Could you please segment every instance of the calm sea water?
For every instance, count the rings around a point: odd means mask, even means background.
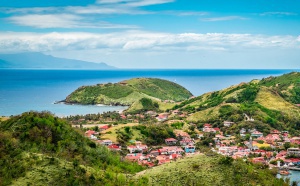
[[[127,107],[103,106],[86,106],[76,105],[52,104],[56,101],[65,99],[66,96],[80,86],[85,85],[91,85],[99,83],[116,82],[127,79],[137,77],[153,77],[166,79],[180,84],[188,89],[196,96],[203,94],[203,93],[218,90],[242,82],[247,82],[253,79],[260,79],[264,77],[280,75],[294,70],[114,70],[110,71],[88,70],[6,70],[2,69],[0,72],[0,115],[5,116],[15,115],[29,110],[42,111],[47,110],[59,116],[93,113],[101,113],[105,111],[122,110]]]
[[[284,178],[282,179],[290,178],[290,182],[297,181],[295,182],[299,182],[298,185],[299,186],[300,186],[300,171],[294,171],[290,170],[289,172],[292,174],[288,176],[284,176],[279,174],[278,173],[277,178]]]

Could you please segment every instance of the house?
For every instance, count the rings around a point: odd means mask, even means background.
[[[99,139],[95,136],[93,135],[92,135],[91,134],[90,139],[95,140]]]
[[[174,130],[174,132],[177,138],[182,139],[190,139],[190,135],[188,133],[181,130]]]
[[[220,129],[218,128],[212,128],[215,130],[215,134],[217,132],[220,132]]]
[[[135,154],[131,153],[129,155],[128,153],[125,157],[126,160],[133,161],[139,161],[140,159],[143,155],[140,153],[133,153]]]
[[[113,144],[111,140],[103,140],[99,143],[106,146],[112,145]]]
[[[152,116],[156,116],[158,114],[154,111],[148,111],[144,114]]]
[[[247,129],[242,128],[240,131],[240,135],[243,136],[245,136],[246,130]]]
[[[204,124],[204,126],[202,127],[207,128],[211,128],[213,126],[209,124]]]
[[[273,130],[269,133],[274,134],[281,134],[281,132],[277,130]]]
[[[167,120],[168,118],[168,114],[164,114],[166,113],[162,114],[159,114],[158,117],[156,117],[157,120],[161,122]]]
[[[120,115],[121,119],[125,119],[128,118],[124,115],[122,114]]]
[[[156,157],[157,162],[158,160],[158,165],[162,165],[163,164],[171,162],[170,161],[170,160],[169,156],[165,155],[160,155]]]
[[[133,145],[131,145],[126,148],[128,149],[130,153],[139,152],[144,152],[148,150],[148,146],[146,145],[135,145],[137,146]]]
[[[106,146],[111,150],[116,151],[120,151],[121,150],[121,146],[115,145],[114,144]]]
[[[195,146],[190,144],[190,145],[185,146],[184,148],[186,153],[194,153],[195,151]]]
[[[203,133],[198,133],[197,136],[197,138],[201,138],[205,136],[204,135]]]
[[[97,132],[93,131],[94,130],[89,130],[85,132],[85,136],[87,137],[91,137],[91,135],[96,135]]]
[[[269,134],[265,137],[265,141],[270,144],[274,144],[274,142],[279,141],[281,140],[280,136],[277,134]]]
[[[232,155],[237,152],[238,152],[238,148],[235,146],[223,146],[219,148],[218,153],[224,155]]]
[[[262,137],[263,135],[264,134],[258,131],[255,131],[251,133],[251,136],[254,137]]]
[[[287,151],[287,155],[289,156],[293,156],[300,157],[300,149],[298,148],[288,148]]]
[[[152,150],[149,154],[152,156],[158,156],[160,153],[160,151],[158,150]]]
[[[226,121],[224,121],[224,125],[225,127],[229,127],[234,124],[234,122]]]
[[[100,129],[98,130],[103,131],[109,129],[111,127],[108,125],[104,125],[98,128]]]
[[[166,141],[165,142],[166,144],[171,146],[172,145],[176,145],[176,144],[178,140],[177,140],[173,138],[168,138],[164,140]]]
[[[179,110],[175,110],[171,113],[175,115],[179,113]]]
[[[136,141],[134,142],[136,146],[142,145],[142,142],[140,141]]]
[[[259,163],[266,164],[266,159],[265,161],[264,157],[256,157],[258,158],[253,158],[252,161],[254,163]]]
[[[171,147],[163,147],[157,151],[161,154],[169,154],[167,155],[176,154],[183,154],[184,152],[184,150],[180,147],[173,146]]]
[[[182,157],[182,155],[178,154],[173,154],[169,156],[170,161],[171,160],[174,160],[178,159]]]
[[[184,139],[186,140],[181,140],[180,143],[181,146],[186,146],[191,144],[194,145],[194,141],[190,139]]]
[[[126,149],[128,149],[130,153],[139,152],[141,152],[141,150],[137,148],[138,147],[134,145],[130,145],[126,147],[128,148]]]

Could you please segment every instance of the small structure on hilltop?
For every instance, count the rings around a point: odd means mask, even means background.
[[[250,117],[246,114],[245,113],[243,114],[245,118],[245,121],[250,121],[251,122],[256,121],[251,117]]]

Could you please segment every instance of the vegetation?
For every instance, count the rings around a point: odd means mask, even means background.
[[[223,121],[232,121],[237,124],[226,129],[230,131],[236,130],[242,126],[244,121],[245,121],[244,114],[246,114],[254,119],[256,124],[266,132],[272,129],[287,130],[292,134],[299,135],[300,123],[300,108],[293,103],[297,103],[300,89],[300,73],[290,73],[282,76],[266,78],[260,81],[256,80],[249,83],[243,83],[239,85],[230,87],[226,89],[210,93],[207,93],[172,107],[191,114],[187,119],[188,121],[197,122],[198,124],[205,123],[211,123],[215,127],[223,127]]]
[[[139,177],[143,177],[149,180],[149,185],[201,185],[205,186],[214,185],[222,185],[226,186],[237,185],[269,185],[280,186],[289,185],[282,179],[276,179],[275,176],[277,172],[272,172],[265,166],[258,164],[253,164],[249,162],[245,162],[241,160],[233,160],[232,158],[220,156],[218,155],[210,154],[210,156],[198,155],[160,166],[150,169],[146,170],[143,174],[139,174]]]
[[[79,88],[70,94],[66,99],[67,104],[68,103],[93,104],[101,104],[124,105],[131,105],[135,102],[143,98],[146,98],[160,100],[166,100],[181,101],[188,98],[193,95],[187,90],[183,87],[175,83],[165,80],[153,78],[135,78],[137,79],[132,79],[118,83],[112,84],[113,83],[104,84],[100,84],[93,86],[83,86]]]
[[[13,117],[6,121],[0,122],[0,181],[1,185],[7,185],[11,184],[18,185],[92,185],[116,185],[120,183],[124,185],[126,180],[127,174],[132,174],[144,169],[139,165],[121,160],[119,155],[110,151],[105,147],[96,145],[95,143],[84,137],[77,131],[72,128],[66,121],[53,116],[52,114],[45,112],[40,113],[34,112],[28,112],[21,115]]]
[[[299,104],[300,102],[300,73],[298,72],[292,72],[292,73],[281,75],[283,76],[264,78],[264,79],[260,81],[260,85],[266,86],[271,88],[271,89],[282,97],[287,101],[295,104]]]

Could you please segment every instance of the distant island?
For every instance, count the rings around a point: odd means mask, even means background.
[[[27,52],[29,53],[7,54],[0,54],[0,68],[9,69],[16,68],[27,69],[31,68],[40,69],[106,69],[104,70],[111,69],[115,69],[115,67],[107,65],[108,64],[102,63],[96,63],[83,61],[79,60],[60,58],[55,57],[50,55],[46,55],[42,53],[34,52]]]
[[[126,106],[131,106],[130,109],[131,111],[138,110],[154,110],[159,107],[168,107],[172,108],[175,104],[175,102],[183,101],[188,99],[193,96],[189,91],[180,85],[173,82],[156,78],[136,78],[127,80],[117,83],[98,84],[93,86],[84,86],[80,87],[68,96],[65,101],[66,103],[89,104],[121,105]]]

